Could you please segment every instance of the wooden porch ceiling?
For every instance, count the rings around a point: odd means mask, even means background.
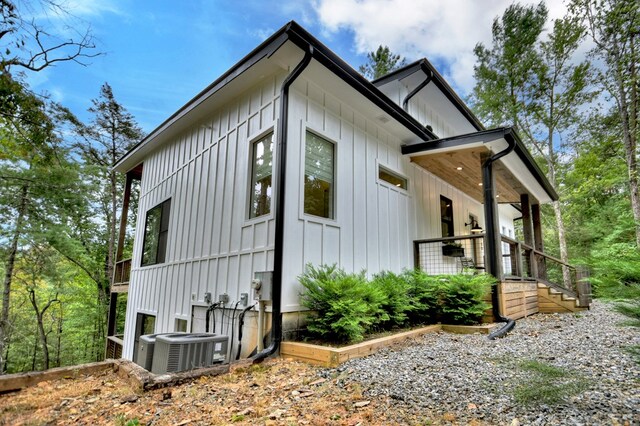
[[[411,161],[417,164],[460,190],[479,202],[484,204],[482,181],[482,159],[486,155],[490,154],[490,150],[485,147],[476,147],[467,149],[438,153],[412,156]],[[493,168],[496,181],[496,187],[499,203],[520,203],[520,195],[528,193],[525,188],[501,162],[497,160]]]

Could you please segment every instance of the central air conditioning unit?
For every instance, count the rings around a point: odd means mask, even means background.
[[[139,338],[138,348],[135,360],[135,363],[142,367],[147,371],[151,371],[155,344],[157,337],[163,335],[184,335],[187,333],[155,333],[157,334],[141,335]]]
[[[177,372],[189,370],[197,368],[210,366],[217,363],[225,362],[229,341],[228,336],[202,333],[189,334],[179,333],[174,334],[162,335],[157,336],[154,351],[151,372],[154,374],[161,374]]]

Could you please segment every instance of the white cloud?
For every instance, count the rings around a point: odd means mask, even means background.
[[[357,0],[311,0],[323,30],[331,34],[345,29],[354,33],[356,53],[362,54],[374,50],[380,45],[388,45],[393,52],[403,55],[411,60],[425,57],[431,60],[443,61],[449,65],[449,72],[444,75],[457,89],[467,94],[473,86],[473,66],[475,59],[473,52],[476,43],[481,42],[488,46],[491,42],[491,28],[493,20],[500,15],[513,2],[509,0]],[[547,0],[550,19],[562,17],[566,10],[561,0]],[[537,3],[537,1],[525,1],[525,3]]]

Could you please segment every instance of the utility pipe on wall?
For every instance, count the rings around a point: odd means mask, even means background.
[[[513,129],[507,129],[503,136],[509,146],[490,157],[486,159],[482,165],[482,174],[484,198],[487,260],[487,272],[495,276],[498,280],[502,280],[501,263],[497,255],[500,242],[498,231],[499,227],[497,221],[497,213],[494,191],[495,193],[495,183],[493,175],[493,163],[499,159],[507,155],[513,151],[516,145],[516,141],[512,134]],[[515,326],[515,320],[504,317],[500,311],[498,290],[499,282],[492,286],[492,301],[494,318],[507,323],[507,324],[495,332],[489,335],[489,339],[494,339],[503,336]]]
[[[431,82],[433,75],[432,73],[422,61],[420,66],[427,76],[426,79],[410,92],[404,99],[402,103],[402,108],[408,112],[408,106],[409,100],[413,97]]]
[[[281,305],[282,279],[284,264],[283,250],[284,246],[284,221],[286,186],[288,114],[289,94],[289,89],[291,85],[310,63],[314,53],[314,47],[309,45],[304,57],[296,67],[285,79],[281,87],[280,100],[280,112],[277,130],[277,137],[276,166],[277,186],[275,194],[275,233],[274,256],[274,266],[272,288],[272,310],[271,315],[272,329],[272,337],[270,345],[258,353],[252,358],[254,362],[260,362],[277,351],[282,339]]]

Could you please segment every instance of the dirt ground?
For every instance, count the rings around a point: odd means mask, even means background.
[[[261,364],[239,369],[231,373],[215,377],[203,377],[187,384],[143,393],[138,393],[127,383],[110,372],[78,379],[66,379],[41,383],[21,391],[0,396],[0,425],[59,425],[80,424],[125,426],[148,425],[223,425],[227,424],[296,425],[436,424],[448,423],[456,418],[430,419],[403,411],[394,405],[392,400],[366,399],[357,384],[348,382],[345,376],[336,375],[328,380],[317,375],[318,368],[289,360],[275,359]]]

